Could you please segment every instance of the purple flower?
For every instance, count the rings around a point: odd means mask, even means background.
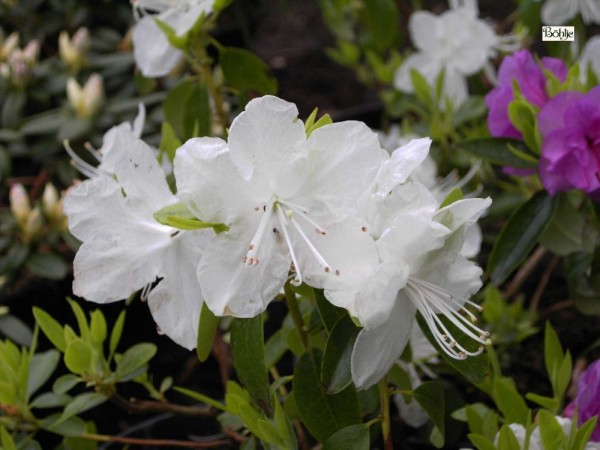
[[[542,137],[542,151],[539,169],[542,183],[551,196],[558,192],[573,189],[578,189],[589,194],[596,200],[600,200],[600,85],[586,94],[579,92],[564,92],[549,100],[538,115],[538,127]]]
[[[549,70],[562,81],[566,80],[567,68],[560,59],[546,57],[538,64],[531,53],[524,49],[504,58],[500,66],[498,77],[499,81],[497,86],[489,92],[485,99],[489,109],[488,120],[488,127],[493,137],[522,138],[521,134],[510,121],[508,114],[508,105],[514,99],[513,88],[513,79],[517,82],[522,93],[529,102],[541,108],[549,100],[546,91],[546,78],[542,69]]]
[[[577,397],[565,409],[562,414],[566,417],[572,417],[576,408],[577,409],[578,419],[578,425],[580,426],[589,419],[600,414],[600,359],[589,365],[581,375],[578,382]],[[591,436],[590,442],[600,442],[600,424],[598,424]]]

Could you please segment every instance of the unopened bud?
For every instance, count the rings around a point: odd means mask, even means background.
[[[42,205],[43,211],[46,217],[51,221],[52,221],[55,215],[55,210],[59,199],[57,191],[53,184],[49,183],[45,186],[42,198]]]
[[[62,61],[70,67],[73,72],[78,72],[86,63],[86,58],[90,45],[89,33],[86,27],[81,27],[70,39],[67,31],[62,31],[59,36],[59,53]]]
[[[43,221],[42,214],[40,207],[36,206],[29,214],[27,217],[23,231],[23,240],[26,242],[32,242],[39,234],[42,229],[43,225]]]
[[[10,205],[11,211],[16,220],[20,225],[24,225],[31,211],[31,205],[26,191],[22,184],[14,184],[10,189],[9,195]]]
[[[30,66],[34,66],[37,62],[39,54],[40,48],[40,44],[38,40],[31,40],[22,51],[26,61],[27,61]]]
[[[92,74],[82,88],[74,78],[69,78],[66,85],[67,95],[71,106],[79,117],[88,118],[96,114],[100,109],[104,102],[104,97],[103,78],[98,74]]]
[[[17,32],[13,32],[1,43],[0,48],[0,61],[7,60],[11,53],[15,50],[18,45],[19,41],[19,36]]]

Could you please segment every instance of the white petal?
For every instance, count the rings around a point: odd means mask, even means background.
[[[148,305],[155,321],[162,332],[169,336],[173,341],[190,350],[196,347],[197,343],[199,317],[203,302],[200,288],[196,274],[196,270],[203,242],[209,235],[209,231],[181,231],[182,235],[174,239],[168,250],[161,258],[163,267],[159,275],[163,278],[151,292],[148,298]]]
[[[458,108],[468,97],[468,89],[466,77],[452,67],[447,67],[445,73],[443,90],[442,91],[442,97],[440,100],[440,107],[445,109],[446,97],[452,102],[454,109]]]
[[[439,27],[440,17],[433,14],[427,11],[416,11],[410,16],[409,23],[409,29],[412,42],[417,49],[431,54],[436,54],[439,50],[440,34],[439,36],[440,26]]]
[[[236,222],[240,215],[252,214],[255,208],[260,208],[257,214],[261,214],[263,205],[257,200],[268,201],[268,197],[262,198],[254,192],[255,186],[243,180],[231,159],[231,155],[226,143],[218,138],[194,138],[189,140],[181,147],[177,151],[174,161],[174,171],[177,182],[177,188],[178,196],[198,218],[208,222],[224,223],[230,225]]]
[[[475,223],[479,218],[491,204],[491,198],[485,198],[487,199],[477,198],[463,199],[455,202],[439,210],[436,214],[434,219],[448,228],[452,231],[467,223]]]
[[[135,26],[133,30],[134,58],[143,75],[147,77],[161,77],[166,75],[183,59],[183,53],[170,45],[165,35],[156,23],[154,17],[150,16],[146,16],[139,21]]]
[[[360,389],[365,389],[375,384],[385,376],[402,353],[408,341],[411,329],[415,320],[415,308],[410,300],[403,297],[399,297],[387,321],[381,327],[370,330],[363,329],[359,334],[352,353],[351,362],[351,370],[354,383]]]
[[[410,93],[414,92],[414,88],[411,76],[411,70],[417,70],[427,81],[431,87],[434,83],[443,66],[444,62],[438,55],[432,55],[422,52],[416,52],[407,58],[395,73],[394,82],[394,86],[402,92]]]
[[[146,111],[145,107],[143,103],[138,103],[138,113],[133,123],[132,132],[135,137],[140,138],[142,133],[146,117]]]
[[[596,0],[582,0],[581,7],[581,12],[584,22],[589,25],[590,23],[600,24],[600,3]]]
[[[542,23],[549,25],[561,25],[567,22],[577,14],[578,1],[568,0],[546,0],[542,6],[541,11],[541,15]]]
[[[281,196],[286,197],[293,194],[298,188],[298,180],[302,180],[307,169],[305,158],[306,152],[306,136],[303,123],[298,118],[298,111],[295,105],[273,96],[265,96],[249,102],[244,111],[233,122],[230,128],[228,141],[231,153],[231,158],[244,179],[249,180],[256,171],[255,179],[264,179],[272,190],[277,192]]]
[[[376,194],[380,196],[386,196],[397,185],[405,182],[414,170],[421,165],[427,156],[432,142],[430,138],[415,139],[393,151],[391,158],[383,163],[377,175],[377,190]]]
[[[290,266],[290,257],[284,243],[279,242],[272,232],[267,234],[261,243],[258,255],[259,263],[253,266],[247,266],[243,261],[254,230],[250,232],[238,233],[227,232],[216,236],[208,247],[203,253],[197,271],[198,278],[205,301],[213,313],[218,316],[229,315],[236,317],[253,317],[262,312],[282,288],[286,280]]]
[[[308,142],[311,165],[311,176],[303,194],[308,197],[317,198],[335,212],[348,210],[354,211],[356,207],[356,201],[372,184],[382,162],[389,158],[387,152],[381,148],[377,135],[362,122],[347,121],[324,126],[314,131],[310,136]]]
[[[460,252],[463,257],[468,258],[474,258],[479,254],[481,246],[482,238],[481,228],[476,224],[466,229],[464,242]]]

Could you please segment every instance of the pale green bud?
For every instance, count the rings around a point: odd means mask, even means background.
[[[0,44],[0,61],[7,60],[11,53],[17,48],[19,41],[19,36],[17,32],[13,32],[4,40]]]
[[[62,31],[59,36],[59,54],[63,62],[69,66],[74,72],[78,72],[82,67],[86,65],[86,59],[90,44],[89,31],[84,27],[78,29],[71,39],[70,39],[67,31]]]
[[[42,205],[43,211],[46,216],[49,220],[53,220],[55,216],[55,210],[58,204],[59,197],[56,189],[50,182],[45,186],[42,198]]]
[[[24,225],[31,211],[31,205],[26,191],[23,185],[17,183],[11,186],[9,193],[10,208],[12,213],[16,220],[20,225]]]
[[[101,75],[94,73],[89,78],[83,87],[72,77],[67,80],[66,90],[70,105],[78,116],[84,118],[88,118],[94,116],[100,109],[104,102],[104,95],[103,80]]]
[[[40,233],[42,229],[43,225],[43,220],[41,208],[37,206],[32,209],[27,218],[25,224],[23,231],[23,238],[24,242],[30,242],[34,240]]]

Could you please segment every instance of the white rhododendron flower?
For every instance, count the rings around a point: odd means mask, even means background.
[[[202,299],[195,272],[203,241],[209,236],[202,231],[182,231],[157,223],[152,214],[164,207],[178,202],[166,183],[165,175],[156,158],[153,150],[142,141],[125,124],[111,129],[109,150],[99,167],[83,166],[80,158],[77,164],[93,177],[70,189],[65,199],[64,210],[68,218],[70,232],[83,243],[75,256],[73,293],[90,301],[105,303],[124,299],[141,289],[159,329],[180,345],[190,349],[196,346],[199,315],[202,307]]]
[[[541,9],[541,18],[543,23],[547,25],[561,25],[566,23],[579,14],[582,16],[584,23],[589,24],[595,23],[600,25],[600,2],[597,0],[546,0]]]
[[[143,75],[147,77],[160,77],[168,74],[184,58],[182,51],[171,46],[166,36],[156,23],[156,19],[165,23],[174,30],[177,36],[183,36],[189,32],[201,15],[207,15],[212,12],[214,0],[131,0],[139,19],[133,30],[134,58]],[[149,14],[151,11],[158,14]]]
[[[468,96],[467,82],[466,78],[484,69],[493,77],[493,70],[489,60],[497,55],[498,49],[516,49],[514,40],[508,37],[499,37],[487,22],[478,18],[477,0],[449,0],[451,9],[440,15],[436,15],[426,11],[418,11],[412,14],[409,20],[409,30],[412,41],[417,51],[407,58],[396,72],[394,84],[400,91],[408,93],[414,92],[410,71],[416,70],[424,76],[430,86],[434,86],[439,73],[444,70],[445,75],[440,107],[445,106],[444,98],[449,98],[455,107],[461,104]]]
[[[490,204],[491,199],[464,199],[438,210],[439,203],[427,188],[420,183],[407,181],[414,169],[425,159],[431,141],[425,138],[413,141],[394,153],[379,172],[375,186],[359,203],[369,233],[377,243],[378,261],[369,267],[366,261],[361,275],[342,286],[326,286],[325,295],[335,305],[346,308],[365,327],[358,335],[352,355],[352,377],[358,388],[366,388],[377,382],[387,373],[404,349],[415,321],[416,311],[420,312],[440,347],[453,358],[460,359],[481,353],[488,335],[471,321],[475,318],[464,306],[473,304],[467,299],[481,288],[481,269],[460,253],[466,233]],[[472,351],[460,345],[439,318],[438,314],[442,315],[481,347]]]
[[[588,70],[591,69],[595,73],[596,77],[600,78],[600,36],[594,36],[588,40],[582,51],[579,61],[581,78],[583,83],[587,83]]]
[[[372,182],[386,153],[379,145],[376,135],[361,122],[345,122],[321,126],[307,137],[304,123],[299,120],[296,106],[276,97],[268,96],[251,101],[230,126],[228,142],[218,138],[197,138],[189,140],[177,152],[174,163],[179,196],[193,214],[202,221],[223,223],[229,227],[228,231],[217,234],[201,257],[197,272],[204,299],[215,314],[251,317],[261,313],[282,288],[292,270],[294,284],[305,282],[317,288],[332,280],[341,283],[352,278],[357,266],[376,262],[374,242],[352,216],[358,198]]]

